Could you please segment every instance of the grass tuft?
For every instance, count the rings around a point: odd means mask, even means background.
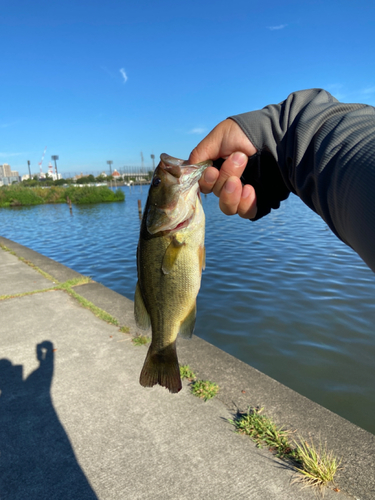
[[[310,446],[304,439],[299,438],[299,442],[290,443],[289,439],[291,432],[279,427],[268,417],[262,414],[263,408],[250,409],[245,413],[240,413],[232,420],[228,421],[235,426],[236,432],[250,436],[256,443],[259,448],[266,444],[279,458],[288,460],[299,475],[293,482],[302,481],[307,486],[313,486],[318,487],[321,493],[324,493],[323,487],[334,481],[334,477],[339,467],[341,461],[337,460],[332,453],[327,451],[327,447],[320,444],[317,449],[312,441]]]
[[[216,396],[220,387],[215,383],[208,381],[196,380],[198,381],[193,382],[191,388],[192,393],[196,396],[206,401]]]
[[[38,272],[45,278],[55,283],[59,283],[57,279],[56,279],[48,273],[44,271],[34,264],[26,259],[25,259],[22,257],[18,257],[19,261],[20,260]]]
[[[51,288],[32,290],[34,291],[17,293],[9,295],[1,295],[0,297],[0,301],[5,300],[16,298],[20,298],[25,296],[32,295],[39,293],[43,293],[53,291],[57,289],[54,287],[49,287]]]
[[[26,264],[38,272],[44,277],[49,280],[55,283],[58,283],[58,280],[57,280],[52,276],[41,269],[30,261],[22,257],[17,255],[16,252],[15,252],[6,246],[0,243],[0,248],[5,251],[17,257],[18,259]]]
[[[291,454],[293,450],[288,440],[289,432],[285,430],[281,427],[277,427],[275,423],[268,417],[262,414],[263,408],[249,409],[247,413],[242,413],[237,415],[234,420],[229,420],[229,422],[235,426],[236,432],[250,436],[260,449],[264,444],[271,448],[275,452],[278,457],[282,458]]]
[[[132,339],[133,344],[137,346],[145,345],[151,341],[151,338],[144,335],[138,335]]]
[[[13,255],[16,255],[16,253],[8,247],[5,245],[1,243],[0,244],[0,248],[5,251]]]
[[[118,321],[110,314],[94,305],[94,304],[78,294],[69,286],[65,286],[62,284],[55,288],[58,289],[64,289],[68,294],[74,298],[84,307],[90,310],[94,315],[108,323],[113,324],[117,327],[119,325]]]
[[[300,443],[296,443],[296,452],[301,464],[300,466],[295,466],[294,469],[300,474],[293,482],[299,481],[303,482],[307,486],[318,487],[322,493],[324,488],[328,484],[334,481],[334,477],[340,466],[341,460],[337,460],[333,453],[328,451],[326,444],[319,443],[318,449],[314,444],[312,440],[310,445],[302,439],[300,439]]]
[[[180,367],[180,375],[181,379],[187,379],[191,381],[196,379],[196,375],[195,374],[191,369],[189,365],[183,365],[181,366]]]
[[[119,330],[120,332],[125,333],[130,333],[130,327],[126,326],[121,326],[121,328]]]
[[[92,282],[92,279],[88,277],[83,276],[81,277],[76,278],[69,280],[68,280],[61,284],[59,284],[58,288],[63,289],[65,290],[69,288],[78,286]]]
[[[89,301],[74,291],[73,288],[84,284],[92,282],[91,278],[83,276],[65,281],[64,283],[60,283],[50,275],[42,270],[31,262],[21,257],[4,245],[0,243],[0,248],[16,256],[23,262],[37,271],[55,284],[55,286],[40,290],[36,290],[10,295],[6,295],[0,296],[0,300],[6,300],[12,298],[22,297],[28,295],[47,292],[55,290],[62,290],[66,292],[80,303],[80,305],[90,310],[94,315],[107,322],[118,326],[119,324],[117,320],[111,315],[105,311],[99,308]]]

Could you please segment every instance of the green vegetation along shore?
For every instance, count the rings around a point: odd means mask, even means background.
[[[4,186],[0,188],[0,208],[8,207],[37,205],[42,204],[67,203],[67,199],[76,204],[87,204],[107,202],[124,201],[125,195],[123,191],[119,190],[113,191],[106,186],[88,186],[78,187],[72,186],[68,187],[52,186],[50,188],[36,187],[27,187],[16,185],[12,186]]]

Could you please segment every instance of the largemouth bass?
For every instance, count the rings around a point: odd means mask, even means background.
[[[190,165],[185,161],[162,154],[160,162],[154,172],[142,220],[137,253],[138,282],[135,293],[135,317],[137,326],[143,329],[152,328],[152,339],[140,377],[140,385],[150,387],[158,384],[167,388],[174,394],[182,388],[176,348],[176,340],[178,333],[184,337],[191,337],[194,330],[196,314],[196,298],[200,287],[202,270],[205,264],[204,234],[205,230],[205,217],[200,198],[198,181],[206,167],[213,163],[208,161],[195,165]]]

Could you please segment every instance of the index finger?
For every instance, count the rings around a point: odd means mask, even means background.
[[[228,157],[222,165],[220,171],[210,167],[205,170],[202,177],[199,182],[202,193],[207,193],[213,191],[216,196],[220,197],[221,192],[229,177],[233,177],[241,178],[243,172],[246,167],[248,158],[243,152],[235,152]]]
[[[201,162],[209,159],[214,160],[221,158],[226,158],[236,151],[240,151],[244,153],[248,156],[251,156],[256,153],[256,149],[236,122],[230,119],[226,119],[217,125],[194,149],[190,155],[189,162],[193,164]]]

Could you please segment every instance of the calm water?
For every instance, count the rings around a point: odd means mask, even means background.
[[[256,223],[243,220],[238,217],[226,217],[220,212],[216,198],[212,195],[202,198],[206,214],[206,267],[198,300],[197,335],[371,432],[375,434],[375,276],[355,253],[338,240],[320,219],[293,195],[283,203],[281,208]],[[148,189],[136,187],[135,191],[125,187],[126,202],[91,206],[74,206],[72,217],[66,204],[13,209],[0,209],[0,234],[33,249],[82,273],[133,300],[136,281],[136,265],[135,254],[139,231],[137,200],[141,198],[144,205]]]

